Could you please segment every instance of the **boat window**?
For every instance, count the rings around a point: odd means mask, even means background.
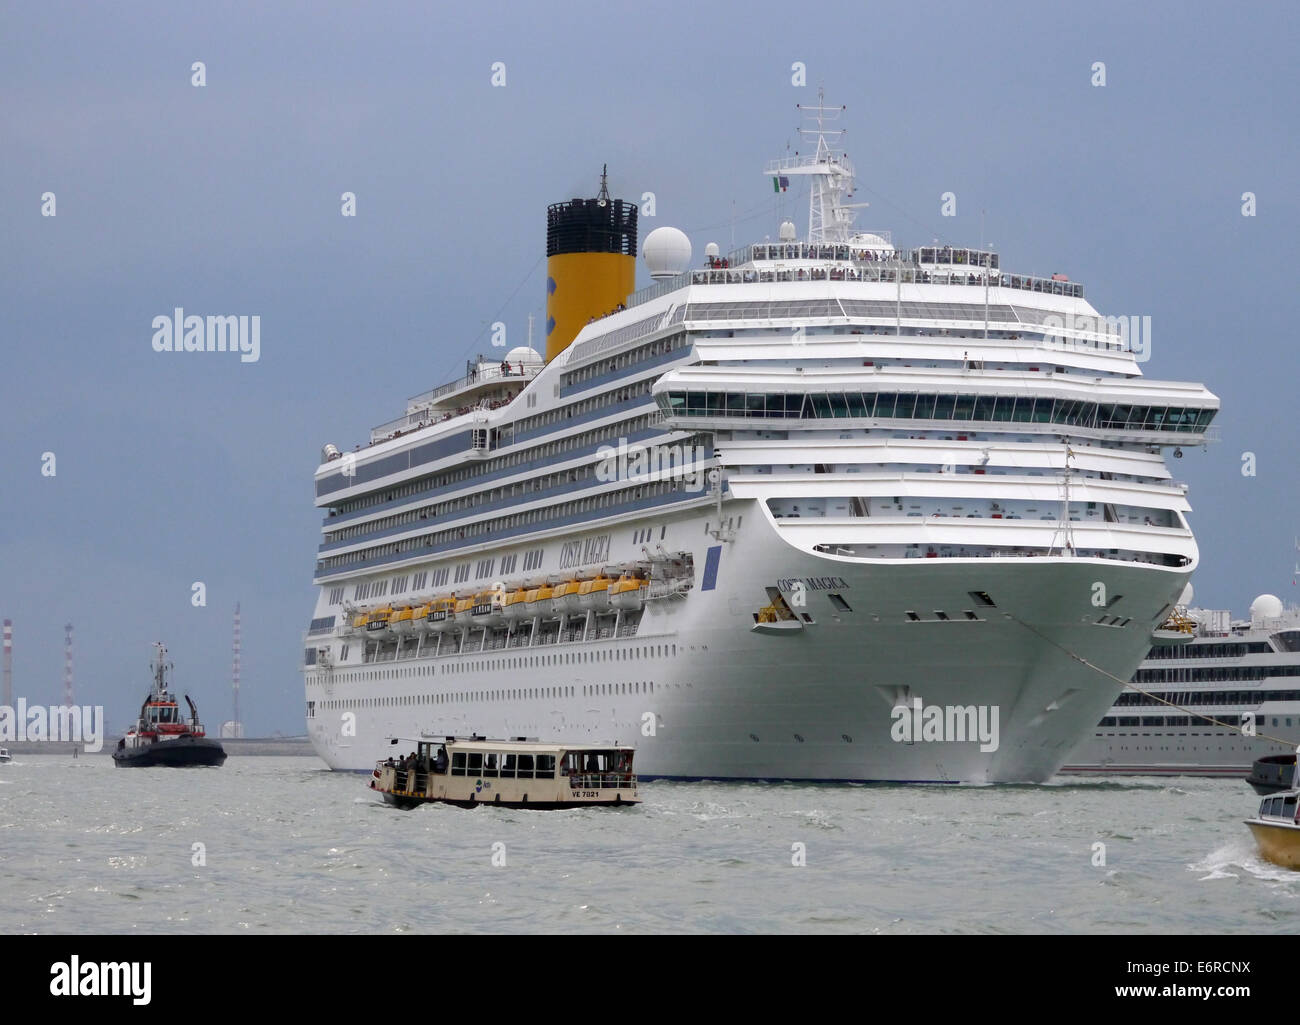
[[[555,755],[545,754],[536,756],[535,777],[541,779],[549,779],[554,778],[555,772]]]
[[[452,757],[452,775],[462,776],[466,775],[466,753],[462,752],[455,752]]]
[[[1296,813],[1296,797],[1292,795],[1286,797],[1284,800],[1281,813],[1283,818],[1294,821]]]
[[[479,752],[470,752],[468,755],[468,768],[472,774],[478,775],[482,771],[483,765],[483,755]]]
[[[484,757],[484,763],[482,773],[484,777],[498,777],[498,754],[494,752],[489,752]]]
[[[534,756],[527,754],[520,754],[518,760],[517,777],[523,779],[528,779],[533,778],[534,772]]]

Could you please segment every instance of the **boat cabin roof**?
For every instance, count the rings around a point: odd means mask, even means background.
[[[567,752],[606,752],[610,751],[633,752],[633,748],[624,745],[610,744],[564,744],[533,741],[453,738],[443,739],[424,738],[417,740],[398,739],[394,745],[400,748],[402,744],[407,743],[437,747],[444,746],[449,750],[472,752],[510,752],[530,754],[559,754]]]

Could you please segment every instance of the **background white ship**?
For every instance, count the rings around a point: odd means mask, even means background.
[[[304,650],[307,720],[314,747],[331,767],[369,771],[391,736],[426,732],[635,743],[642,777],[927,781],[1042,781],[1053,774],[1111,705],[1142,658],[1198,562],[1184,486],[1171,478],[1162,451],[1205,442],[1219,401],[1200,384],[1144,380],[1133,351],[1069,280],[1003,272],[997,253],[938,244],[899,250],[886,232],[853,229],[853,166],[835,148],[840,108],[809,107],[809,152],[767,166],[774,190],[804,179],[810,196],[805,240],[785,221],[777,236],[723,256],[712,243],[696,270],[685,234],[660,227],[645,240],[644,257],[654,283],[634,293],[637,207],[607,194],[549,208],[547,356],[523,348],[471,362],[464,377],[410,399],[403,416],[372,431],[369,445],[347,455],[328,445],[315,475],[316,505],[326,512],[314,578],[321,589]],[[895,742],[893,710],[917,700],[926,706],[997,707],[1000,733],[995,751],[970,740]],[[647,458],[608,459],[621,442]]]
[[[1251,602],[1248,619],[1233,619],[1229,610],[1189,609],[1195,632],[1187,644],[1156,644],[1135,674],[1132,682],[1144,692],[1127,689],[1073,754],[1062,771],[1095,774],[1136,775],[1206,775],[1244,778],[1255,760],[1270,755],[1293,754],[1300,743],[1300,608],[1285,605],[1278,597],[1264,593]],[[1256,735],[1250,736],[1240,729],[1249,722]]]

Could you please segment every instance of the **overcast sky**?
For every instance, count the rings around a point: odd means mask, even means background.
[[[1222,399],[1222,441],[1170,464],[1187,483],[1203,562],[1194,580],[1198,602],[1242,613],[1261,591],[1295,600],[1297,513],[1297,19],[1294,4],[971,3],[399,3],[6,4],[0,35],[0,433],[6,458],[0,506],[0,614],[15,620],[15,694],[46,704],[62,698],[63,624],[75,624],[77,700],[106,706],[111,726],[123,727],[145,693],[151,641],[165,639],[186,689],[212,727],[230,715],[231,611],[243,603],[243,711],[250,733],[304,732],[300,639],[313,610],[312,576],[320,519],[312,504],[312,474],[325,441],[350,450],[372,426],[403,413],[405,398],[454,376],[499,319],[522,344],[529,312],[543,313],[546,204],[593,192],[605,161],[616,197],[656,196],[655,219],[688,231],[696,251],[774,236],[783,211],[806,230],[806,208],[792,192],[781,211],[761,166],[797,143],[795,102],[814,102],[818,83],[847,110],[845,146],[859,169],[860,227],[891,229],[898,244],[993,242],[1010,272],[1070,275],[1102,313],[1152,317],[1151,377],[1202,381]],[[179,306],[194,314],[261,316],[261,358],[153,351],[151,321]],[[940,216],[942,193],[956,193],[957,216]],[[341,194],[355,192],[357,217],[341,216]],[[808,86],[791,84],[794,62],[806,64]],[[1257,196],[1257,216],[1242,217],[1244,192]],[[191,604],[193,583],[206,585],[206,607]],[[505,87],[493,86],[493,62],[505,63]],[[55,193],[55,217],[42,216],[43,194]],[[205,64],[206,85],[192,85],[194,61]],[[1243,453],[1255,454],[1255,476],[1242,475]]]

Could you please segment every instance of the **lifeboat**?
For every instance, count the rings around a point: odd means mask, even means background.
[[[602,574],[594,578],[580,583],[578,592],[579,604],[582,609],[600,612],[609,609],[609,587],[613,581]]]
[[[552,595],[552,609],[557,614],[572,614],[580,611],[579,594],[580,582],[575,579],[571,579],[555,586]]]
[[[392,613],[389,624],[391,632],[396,636],[401,637],[411,636],[415,632],[414,611],[411,606],[403,606]]]
[[[413,606],[412,611],[412,617],[413,631],[417,634],[427,633],[430,629],[430,625],[427,619],[428,612],[433,603],[429,602]]]
[[[448,618],[453,629],[470,625],[475,600],[474,596],[465,598],[456,598],[453,610],[449,611]]]
[[[552,614],[552,602],[554,590],[552,586],[544,583],[541,587],[528,590],[526,598],[529,614],[533,616],[548,616]]]
[[[648,583],[646,579],[625,574],[608,586],[609,605],[617,609],[624,610],[638,610],[643,608]]]
[[[471,615],[471,621],[477,626],[498,626],[505,622],[505,617],[503,608],[504,590],[502,586],[498,585],[493,588],[479,592],[472,598]]]
[[[532,593],[521,587],[505,596],[503,610],[506,620],[511,621],[517,621],[529,618],[534,614],[530,611],[528,597]]]
[[[454,619],[455,597],[451,597],[437,597],[428,604],[425,616],[426,629],[433,632],[443,632],[453,625]]]
[[[370,612],[367,617],[365,625],[365,634],[368,639],[381,639],[391,636],[391,631],[389,623],[392,612],[391,607],[381,607]]]

